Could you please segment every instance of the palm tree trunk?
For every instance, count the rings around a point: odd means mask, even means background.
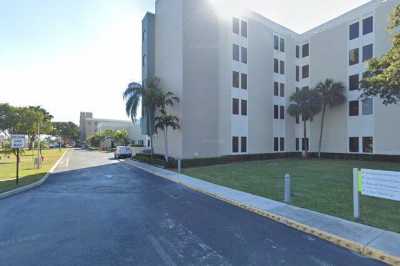
[[[327,106],[328,105],[324,104],[322,113],[321,124],[320,136],[319,143],[318,157],[321,158],[322,142],[324,126],[326,110]]]
[[[304,122],[304,127],[303,131],[304,139],[304,157],[306,158],[308,157],[309,143],[307,143],[307,120],[302,121]]]
[[[165,159],[167,163],[169,159],[168,148],[168,136],[167,129],[166,127],[164,131],[165,141]]]

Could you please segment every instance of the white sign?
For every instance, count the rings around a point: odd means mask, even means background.
[[[391,200],[400,201],[400,172],[384,171],[376,170],[362,169],[362,194],[368,196],[377,197]]]
[[[23,135],[12,135],[11,138],[11,148],[15,149],[24,148],[25,146],[25,136]]]

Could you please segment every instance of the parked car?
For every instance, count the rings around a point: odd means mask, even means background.
[[[127,146],[117,146],[115,151],[114,153],[114,157],[115,159],[126,158],[131,158],[132,156],[132,150]]]

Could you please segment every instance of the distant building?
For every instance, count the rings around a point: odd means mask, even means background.
[[[87,112],[80,112],[80,138],[81,142],[85,142],[88,138],[98,133],[102,132],[106,130],[114,130],[112,131],[121,130],[128,130],[128,137],[132,144],[147,145],[146,136],[141,134],[140,125],[139,123],[134,123],[131,121],[120,120],[106,119],[99,119],[93,117],[93,113]]]

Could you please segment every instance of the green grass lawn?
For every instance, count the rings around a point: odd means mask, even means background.
[[[353,183],[352,168],[363,168],[400,171],[400,163],[342,160],[322,160],[282,159],[277,160],[256,161],[204,167],[184,169],[184,173],[210,182],[275,200],[283,201],[284,189],[284,174],[289,173],[292,177],[292,204],[296,206],[309,209],[347,219],[353,221],[352,187]],[[361,196],[361,223],[367,224],[400,233],[400,202]]]
[[[34,182],[38,180],[44,176],[53,166],[62,155],[66,149],[58,150],[60,149],[54,149],[52,150],[44,150],[43,155],[45,159],[40,169],[35,169],[34,164],[34,159],[37,152],[30,151],[26,151],[21,155],[20,170],[20,181],[18,187],[26,185]],[[0,153],[0,192],[11,190],[17,188],[15,180],[16,176],[16,157],[13,155],[8,156]]]

